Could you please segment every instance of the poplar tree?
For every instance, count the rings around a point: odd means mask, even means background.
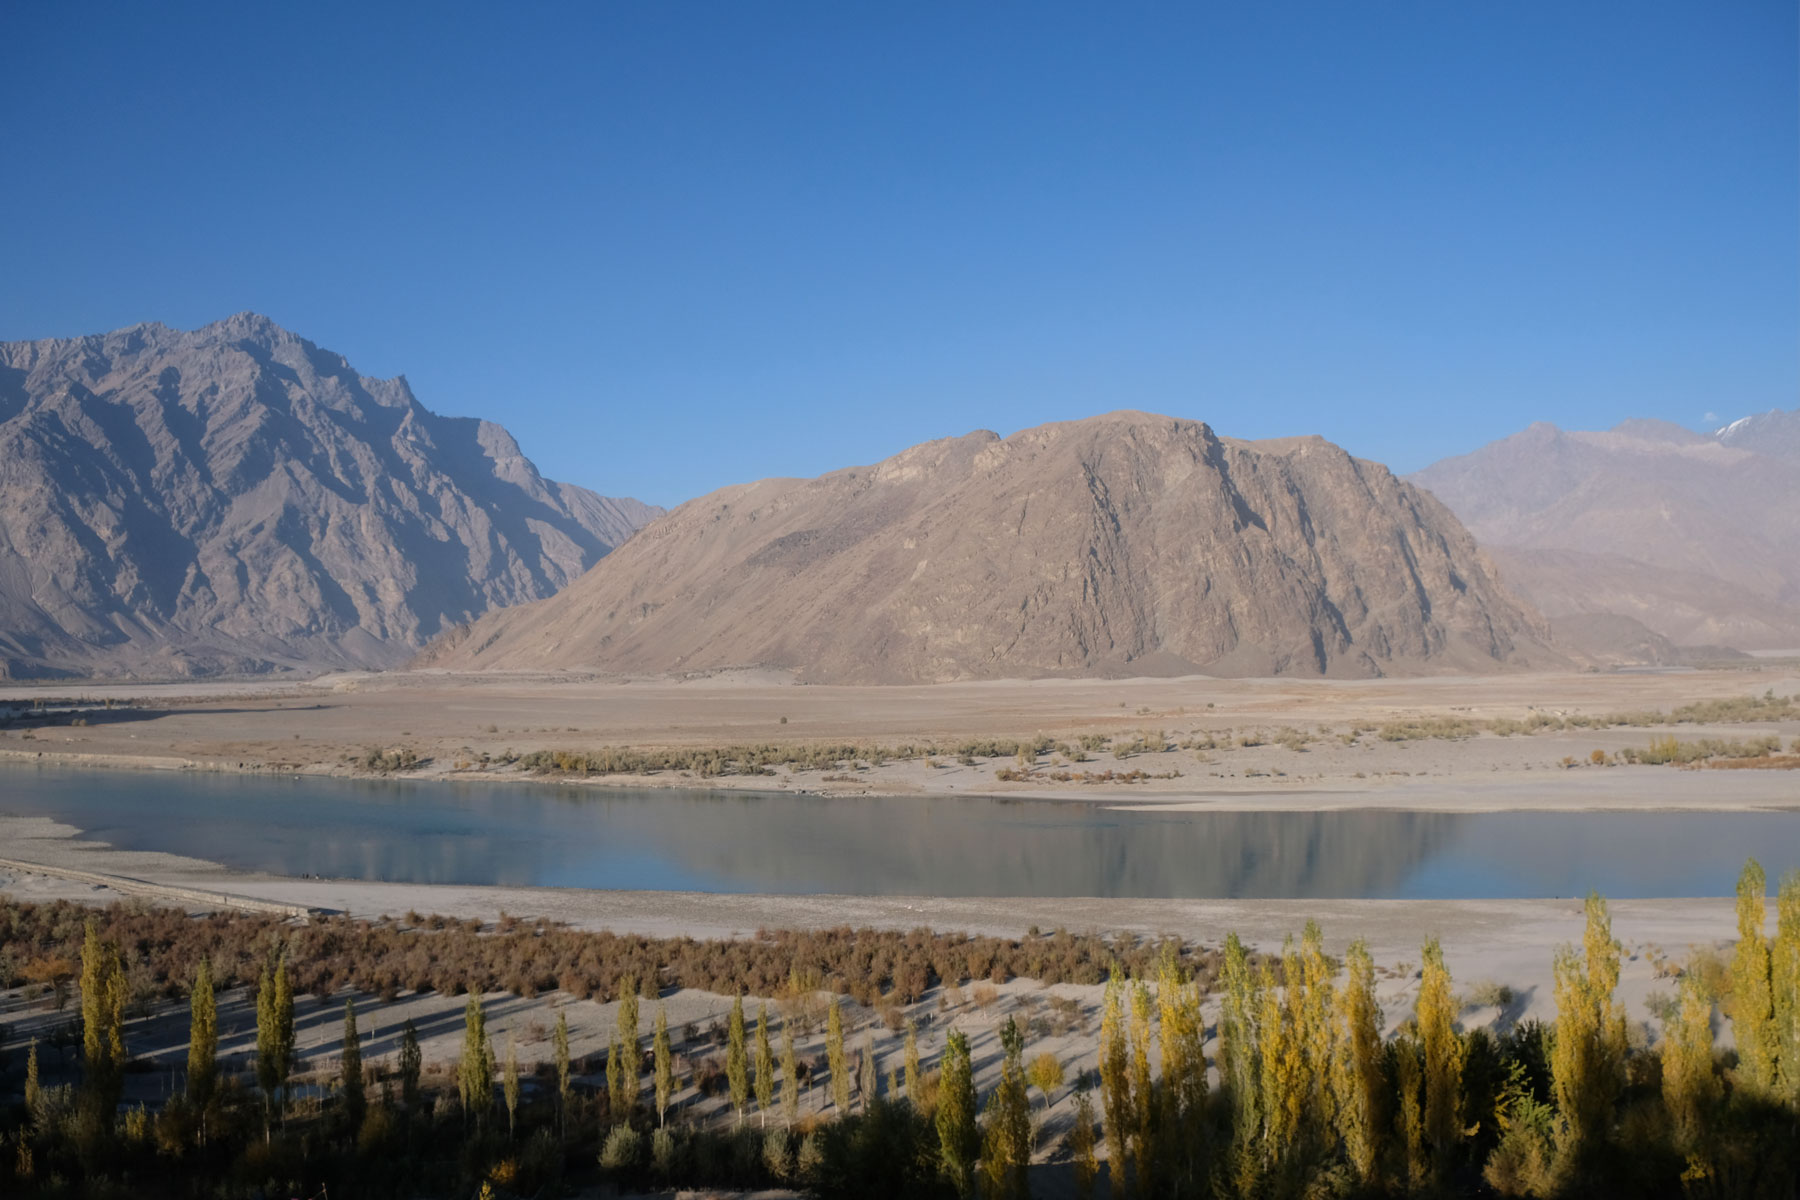
[[[742,1124],[750,1093],[745,1021],[741,994],[735,998],[728,1020],[728,1037],[726,1071],[731,1101],[737,1112],[738,1123]]]
[[[1446,1170],[1461,1133],[1462,1083],[1465,1050],[1452,1025],[1458,1008],[1451,992],[1451,981],[1438,937],[1432,937],[1423,945],[1421,985],[1414,1008],[1424,1059],[1424,1129],[1440,1175]]]
[[[850,1081],[845,1052],[842,1016],[838,999],[834,994],[829,1001],[827,1026],[827,1048],[828,1069],[830,1074],[832,1101],[841,1115],[849,1112],[849,1095]]]
[[[409,1018],[405,1024],[399,1052],[398,1066],[402,1087],[402,1100],[409,1111],[415,1110],[420,1102],[420,1082],[422,1063],[422,1056],[415,1023]]]
[[[797,1061],[791,1022],[784,1019],[782,1034],[782,1051],[781,1064],[782,1086],[782,1102],[786,1123],[791,1126],[797,1121],[799,1110],[799,1087]]]
[[[609,1105],[609,1115],[615,1124],[626,1119],[627,1107],[623,1054],[617,1034],[610,1039],[607,1058],[606,1071]]]
[[[1554,963],[1555,993],[1558,1013],[1550,1056],[1553,1095],[1561,1119],[1559,1148],[1563,1170],[1578,1170],[1603,1138],[1615,1101],[1623,1088],[1626,1041],[1624,1009],[1612,998],[1619,976],[1621,946],[1612,937],[1606,903],[1595,893],[1587,900],[1583,955],[1566,945],[1558,949]]]
[[[466,1117],[472,1114],[480,1125],[485,1123],[492,1105],[493,1085],[489,1044],[485,1029],[485,1014],[480,992],[471,987],[465,1006],[465,1036],[458,1071],[459,1092]]]
[[[921,1064],[917,1036],[916,1023],[909,1018],[906,1025],[905,1052],[905,1088],[907,1099],[916,1112],[924,1112],[923,1098],[920,1093],[921,1083]]]
[[[659,1003],[654,1025],[653,1044],[654,1088],[659,1127],[666,1127],[666,1113],[673,1090],[673,1059],[665,1007]]]
[[[216,1002],[209,960],[203,956],[197,969],[190,996],[190,1033],[185,1090],[188,1102],[200,1113],[204,1142],[205,1114],[214,1096],[217,1081],[216,1056],[218,1040]]]
[[[99,1130],[110,1130],[122,1090],[125,1053],[123,1031],[126,985],[117,947],[100,939],[96,920],[90,918],[86,923],[82,962],[81,989],[83,1029],[83,1089]]]
[[[1262,1158],[1265,1168],[1274,1168],[1294,1146],[1299,1130],[1304,1084],[1300,1044],[1290,1018],[1290,1011],[1275,983],[1272,965],[1265,958],[1260,973],[1258,1036],[1261,1064],[1261,1094],[1259,1109],[1263,1118]]]
[[[1330,1081],[1335,1045],[1332,1005],[1332,967],[1324,952],[1322,932],[1316,921],[1308,920],[1303,931],[1299,961],[1300,972],[1298,997],[1294,1006],[1296,1028],[1307,1079],[1304,1114],[1306,1136],[1312,1144],[1321,1145],[1332,1141],[1336,1123],[1336,1101]]]
[[[1771,948],[1771,992],[1776,1075],[1780,1093],[1790,1107],[1800,1110],[1800,870],[1787,873],[1780,883],[1777,902],[1777,933]]]
[[[1383,1141],[1381,1132],[1385,1125],[1383,1103],[1387,1087],[1382,1068],[1381,1015],[1374,988],[1374,965],[1365,941],[1357,939],[1346,953],[1346,981],[1338,993],[1336,1021],[1338,1044],[1333,1077],[1338,1126],[1349,1162],[1359,1181],[1367,1185],[1375,1182]]]
[[[1114,1195],[1124,1196],[1130,1134],[1135,1125],[1130,1087],[1129,1058],[1122,994],[1124,986],[1115,969],[1106,986],[1103,996],[1099,1051],[1099,1067],[1104,1134],[1107,1150],[1110,1189]]]
[[[1753,1096],[1767,1096],[1775,1091],[1777,1032],[1774,1025],[1770,980],[1770,949],[1765,933],[1766,911],[1766,875],[1754,857],[1746,862],[1737,887],[1737,918],[1739,938],[1731,966],[1732,989],[1730,1014],[1739,1061],[1738,1070],[1739,1086]]]
[[[360,1041],[353,1001],[347,999],[344,1012],[344,1027],[340,1063],[340,1083],[346,1117],[352,1134],[361,1127],[366,1107],[366,1100]]]
[[[507,1049],[502,1077],[503,1095],[508,1114],[509,1124],[508,1140],[514,1140],[516,1133],[516,1112],[520,1097],[521,1087],[515,1035],[509,1032]]]
[[[622,982],[617,1019],[618,1032],[616,1045],[621,1082],[619,1086],[620,1098],[615,1104],[615,1121],[625,1121],[636,1106],[640,1079],[642,1072],[642,1056],[639,1041],[639,1000],[636,980],[628,979]]]
[[[571,1069],[570,1046],[566,1010],[559,1009],[554,1034],[554,1060],[558,1084],[557,1109],[559,1135],[566,1138],[566,1114],[571,1092]]]
[[[292,995],[288,978],[285,950],[280,950],[260,978],[257,1000],[257,1077],[269,1113],[274,1112],[285,1095],[286,1084],[292,1067],[295,1042]]]
[[[1185,1141],[1195,1140],[1208,1089],[1206,1064],[1203,1051],[1204,1027],[1198,986],[1183,975],[1174,946],[1169,945],[1159,964],[1157,995],[1159,1010],[1159,1030],[1167,1128]]]
[[[1239,1179],[1242,1183],[1249,1163],[1254,1160],[1254,1143],[1260,1128],[1259,1102],[1261,1087],[1261,1066],[1256,1027],[1258,1007],[1253,974],[1249,967],[1247,951],[1234,931],[1227,936],[1221,975],[1223,990],[1218,1025],[1220,1082],[1231,1108],[1233,1137],[1240,1155]]]
[[[1709,1119],[1721,1096],[1721,1083],[1715,1074],[1712,1026],[1712,1003],[1696,970],[1688,969],[1681,979],[1677,1008],[1673,1020],[1666,1026],[1661,1056],[1663,1100],[1674,1128],[1676,1146],[1693,1164],[1703,1166]]]
[[[1159,1156],[1159,1105],[1155,1094],[1149,1059],[1153,1005],[1147,987],[1140,981],[1130,986],[1131,1112],[1134,1119],[1131,1130],[1133,1166],[1137,1176],[1135,1187],[1139,1195],[1148,1195],[1160,1190],[1155,1174]]]
[[[1423,1188],[1430,1175],[1430,1163],[1427,1156],[1420,1094],[1422,1077],[1420,1049],[1415,1039],[1402,1038],[1393,1043],[1394,1075],[1399,1101],[1397,1116],[1399,1137],[1405,1158],[1409,1187],[1415,1191]]]
[[[1029,1104],[1022,1064],[1022,1041],[1014,1030],[1015,1036],[1007,1042],[999,1085],[990,1096],[986,1111],[987,1122],[982,1141],[982,1200],[1023,1200],[1027,1195],[1027,1176],[1031,1146]]]
[[[864,1043],[859,1053],[858,1087],[863,1112],[867,1114],[879,1098],[880,1090],[879,1069],[874,1049],[872,1033],[865,1033]]]
[[[756,1029],[754,1064],[754,1090],[762,1126],[766,1128],[768,1111],[773,1101],[774,1081],[774,1065],[768,1031],[768,1009],[766,1004],[759,1007]]]
[[[1083,1088],[1076,1096],[1074,1122],[1068,1137],[1078,1200],[1092,1200],[1099,1170],[1094,1123],[1094,1111],[1087,1091]]]
[[[28,1114],[35,1125],[42,1125],[42,1091],[39,1079],[39,1065],[37,1039],[33,1038],[29,1045],[24,1092],[24,1098]]]
[[[941,1062],[937,1107],[934,1119],[938,1137],[942,1173],[959,1196],[967,1198],[973,1194],[975,1160],[980,1148],[980,1137],[975,1118],[976,1104],[969,1047],[966,1037],[958,1030],[949,1032]]]

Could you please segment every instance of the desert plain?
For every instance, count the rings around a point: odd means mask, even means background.
[[[1047,796],[1072,803],[1203,811],[1410,809],[1454,812],[1612,810],[1785,810],[1800,807],[1799,720],[1732,719],[1731,702],[1800,691],[1796,660],[1772,655],[1713,670],[1576,672],[1349,681],[1205,678],[1029,681],[874,687],[796,685],[773,673],[735,673],[683,680],[572,675],[338,674],[308,680],[0,689],[0,789],[10,772],[29,767],[343,775],[369,774],[370,755],[408,751],[406,778],[510,780],[520,787],[696,786],[824,793],[854,805],[860,796],[942,793]],[[1020,938],[1037,929],[1169,937],[1217,947],[1229,931],[1267,952],[1316,919],[1332,955],[1362,936],[1380,965],[1383,1018],[1390,1029],[1410,1014],[1422,939],[1439,936],[1470,1026],[1553,1017],[1551,964],[1555,946],[1581,937],[1579,898],[1410,900],[1190,900],[779,895],[443,885],[254,875],[175,855],[115,850],[53,820],[0,816],[0,889],[15,899],[176,903],[195,911],[261,900],[370,919],[422,912],[492,925],[504,916],[656,937],[740,938],[764,929],[921,928]],[[1679,965],[1736,937],[1727,879],[1712,897],[1615,900],[1613,925],[1626,950],[1620,993],[1639,1039],[1659,1036],[1654,1012]],[[858,747],[834,766],[704,778],[684,770],[579,777],[526,770],[518,761],[534,751],[763,745]],[[1091,1068],[1100,988],[1013,980],[979,1002],[938,987],[912,1014],[968,1030],[982,1062],[1006,1013],[1038,1014],[1055,997],[1076,1016],[1043,1045],[1073,1072]],[[601,1052],[614,1017],[612,1004],[558,995],[492,998],[497,1036],[517,1036],[526,1063],[550,1053],[544,1032],[555,1008],[568,1015],[577,1057]],[[424,1040],[428,1062],[457,1054],[456,996],[357,997],[380,1055],[403,1019],[441,1032]],[[1666,736],[1731,740],[1778,737],[1780,750],[1752,770],[1631,764],[1628,754]],[[703,1029],[726,1012],[728,998],[685,990],[664,998],[675,1026]],[[1030,758],[957,756],[959,743],[1048,739],[1057,747]],[[145,1024],[151,1061],[178,1059],[185,1027],[172,1015]],[[325,1064],[335,1053],[336,1026],[328,1014],[302,1024],[301,1053]],[[866,1028],[887,1060],[899,1053],[898,1037],[871,1011],[852,1011],[853,1038]],[[1716,701],[1727,719],[1650,720]],[[39,1006],[12,1020],[49,1026],[56,1017]],[[1099,749],[1077,762],[1067,757],[1085,735]],[[884,759],[870,748],[933,747]]]

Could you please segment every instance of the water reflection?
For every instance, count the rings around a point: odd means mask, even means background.
[[[0,769],[0,812],[56,817],[120,848],[171,851],[254,871],[417,882],[798,893],[1172,897],[1399,897],[1575,895],[1594,887],[1611,896],[1728,894],[1743,857],[1754,852],[1774,876],[1800,862],[1800,815],[1787,812],[1726,814],[1526,813],[1476,815],[1364,811],[1321,813],[1139,813],[1060,803],[965,797],[862,797],[850,799],[711,791],[612,790],[46,770]]]

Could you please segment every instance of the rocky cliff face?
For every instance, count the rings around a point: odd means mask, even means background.
[[[1395,671],[1476,670],[1551,660],[1540,619],[1506,593],[1464,529],[1429,495],[1315,437],[1256,444],[1220,439],[1206,425],[1134,412],[1026,430],[1004,440],[989,432],[923,444],[878,464],[805,480],[772,480],[722,490],[679,507],[550,601],[493,614],[431,646],[419,663],[465,668],[586,666],[646,674],[773,666],[813,681],[873,683],[1009,677],[1191,673],[1366,676]]]
[[[495,607],[543,599],[579,575],[661,510],[542,479],[504,428],[486,421],[439,417],[418,404],[405,381],[362,378],[342,359],[251,313],[189,332],[151,324],[79,339],[0,343],[0,677],[245,672],[281,667],[367,667],[404,662],[426,639]]]
[[[1653,421],[1630,421],[1606,432],[1571,432],[1541,423],[1465,456],[1443,460],[1410,477],[1449,506],[1499,562],[1506,580],[1551,617],[1604,613],[1627,615],[1680,645],[1715,643],[1746,649],[1800,648],[1800,412],[1776,412],[1745,419],[1708,435]]]

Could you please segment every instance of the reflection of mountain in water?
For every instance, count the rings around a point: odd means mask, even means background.
[[[1570,896],[1595,888],[1613,897],[1726,894],[1746,854],[1754,853],[1776,875],[1800,865],[1800,813],[1505,813],[1470,815],[1381,811],[1229,813],[1127,812],[1069,803],[961,797],[825,798],[744,793],[536,788],[509,784],[423,785],[414,783],[41,770],[0,768],[0,812],[55,817],[121,849],[166,850],[253,871],[413,882],[561,886],[625,889],[962,896],[983,895],[1221,898]]]
[[[683,802],[683,831],[669,840],[667,804],[612,804],[605,823],[615,838],[661,846],[660,853],[721,890],[939,895],[1046,895],[1154,897],[1346,897],[1394,894],[1411,871],[1453,837],[1455,817],[1430,813],[1142,813],[1090,808],[1082,805],[969,798],[835,798],[715,794]]]

